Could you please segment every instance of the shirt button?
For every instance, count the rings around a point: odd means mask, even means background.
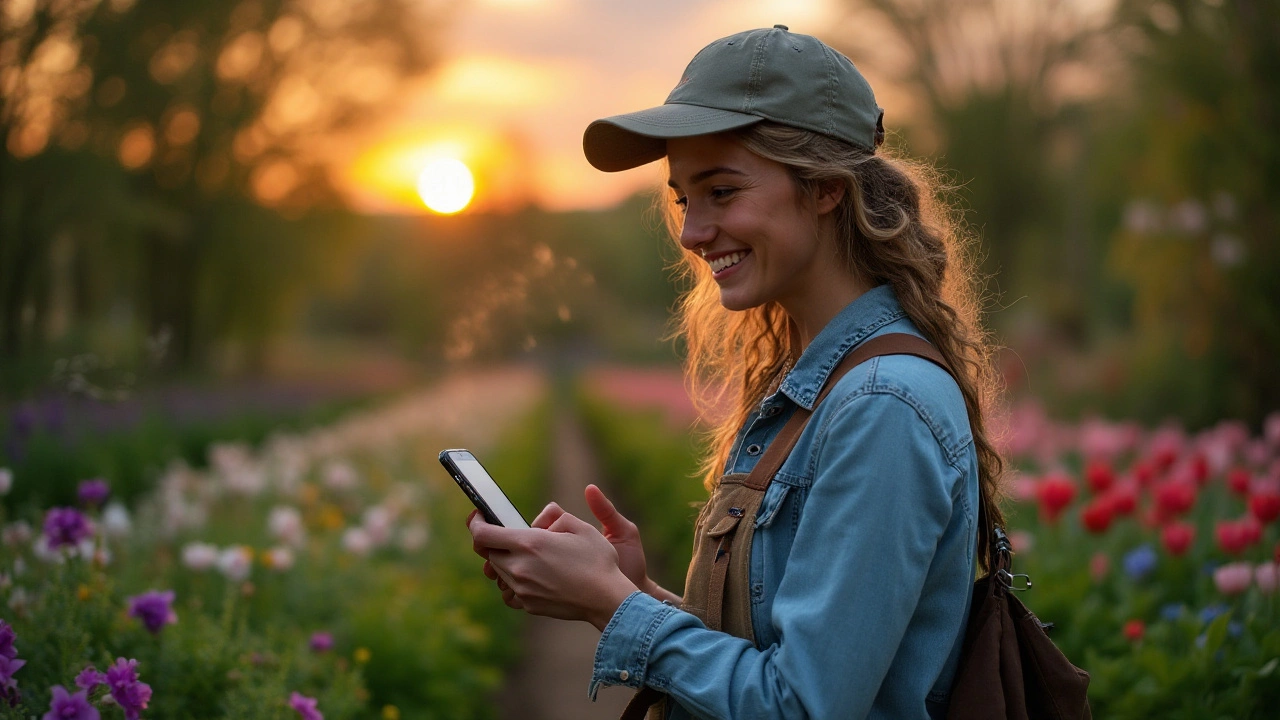
[[[764,414],[767,417],[772,417],[778,415],[781,411],[781,407],[777,405],[774,405],[767,408]]]
[[[624,682],[628,680],[630,676],[629,672],[623,669],[619,674],[619,679]]]
[[[761,446],[758,444],[752,444],[746,448],[747,454],[753,456],[759,455],[762,450]]]

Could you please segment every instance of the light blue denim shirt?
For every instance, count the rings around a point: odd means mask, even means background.
[[[796,446],[769,487],[759,510],[751,551],[750,586],[755,643],[706,628],[696,617],[639,592],[628,597],[613,615],[598,643],[590,692],[593,698],[599,685],[652,686],[671,695],[669,718],[942,718],[963,639],[974,578],[979,469],[962,396],[954,380],[934,363],[912,356],[884,356],[862,363],[843,377],[812,416]],[[797,406],[811,408],[827,377],[851,348],[872,336],[899,331],[919,335],[888,286],[878,286],[848,305],[812,341],[780,386],[745,423],[728,458],[726,472],[748,473]]]

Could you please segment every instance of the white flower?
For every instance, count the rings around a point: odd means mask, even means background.
[[[266,557],[268,566],[273,569],[279,571],[285,571],[291,569],[296,561],[292,549],[286,546],[276,546],[267,551]]]
[[[32,552],[35,557],[43,562],[61,563],[65,561],[65,556],[63,552],[56,548],[51,547],[47,536],[42,533],[35,541],[32,546]]]
[[[354,488],[358,482],[358,476],[354,468],[348,463],[341,461],[331,461],[324,468],[324,484],[331,489],[340,491]]]
[[[192,570],[203,571],[213,567],[219,561],[219,552],[217,547],[211,544],[199,542],[191,542],[184,546],[181,553],[183,565]]]
[[[129,513],[123,504],[118,502],[112,502],[103,510],[102,522],[106,535],[114,537],[122,537],[128,535],[131,530],[132,525]]]
[[[392,525],[392,517],[390,511],[381,506],[374,506],[367,509],[363,516],[363,528],[367,534],[371,543],[376,546],[383,546],[390,540]]]
[[[408,552],[414,552],[420,550],[425,547],[429,538],[429,534],[427,526],[421,523],[405,526],[400,533],[399,543],[401,548]]]
[[[250,464],[245,464],[222,474],[223,481],[227,489],[239,494],[249,496],[255,496],[261,493],[266,487],[266,477],[261,468]]]
[[[230,580],[238,582],[247,579],[250,574],[252,566],[252,551],[246,546],[232,546],[222,550],[217,559],[217,566],[220,572]]]
[[[372,548],[373,543],[368,534],[363,528],[353,527],[346,530],[342,537],[341,542],[344,549],[354,554],[363,556],[368,554]]]
[[[302,547],[305,543],[305,530],[300,512],[294,506],[275,506],[270,512],[268,518],[268,530],[272,536],[294,547]]]
[[[4,545],[10,547],[14,547],[28,543],[32,537],[32,530],[30,525],[26,522],[21,520],[17,520],[5,526],[0,532],[0,536]]]
[[[21,614],[28,604],[29,600],[26,589],[22,587],[15,587],[10,595],[8,604],[10,608]]]
[[[13,475],[12,471],[8,468],[0,468],[0,495],[4,495],[8,493],[12,487]]]
[[[1203,204],[1193,199],[1186,199],[1174,205],[1169,214],[1170,223],[1178,232],[1188,235],[1194,235],[1202,232],[1207,228],[1208,214]]]

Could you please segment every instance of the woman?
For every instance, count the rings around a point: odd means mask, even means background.
[[[511,530],[469,520],[476,546],[510,606],[553,617],[588,620],[602,631],[592,682],[646,688],[645,699],[667,694],[656,713],[675,718],[942,717],[963,638],[975,567],[1000,511],[994,503],[1001,463],[986,434],[981,409],[992,383],[970,275],[947,216],[931,207],[931,190],[908,165],[877,152],[884,132],[871,89],[851,62],[818,40],[777,26],[720,39],[697,54],[663,106],[594,122],[583,137],[588,161],[608,172],[667,158],[674,233],[683,249],[682,267],[694,282],[679,308],[689,376],[737,392],[737,412],[715,431],[705,468],[712,497],[698,519],[693,566],[682,598],[647,578],[638,530],[593,486],[586,497],[604,532],[551,504],[534,522],[535,530]]]

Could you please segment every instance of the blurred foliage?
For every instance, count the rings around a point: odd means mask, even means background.
[[[659,410],[627,409],[592,395],[585,389],[578,389],[576,403],[594,446],[599,451],[608,489],[622,512],[643,529],[644,544],[651,576],[662,587],[681,594],[692,551],[694,525],[699,509],[709,497],[698,476],[698,447],[692,434],[673,429]]]
[[[1274,278],[1280,273],[1280,144],[1274,132],[1280,111],[1280,5],[1259,0],[1118,0],[1114,3],[996,0],[846,0],[850,19],[829,37],[872,70],[901,83],[922,112],[886,119],[916,151],[932,155],[953,177],[965,201],[969,226],[980,235],[996,330],[1016,354],[1009,357],[1012,387],[1043,397],[1067,413],[1101,409],[1112,415],[1157,420],[1173,413],[1196,426],[1235,416],[1255,423],[1280,404],[1280,380],[1267,369],[1280,351],[1280,298]]]
[[[295,215],[332,197],[315,145],[392,95],[402,82],[434,63],[435,33],[451,4],[410,2],[339,3],[316,0],[248,0],[176,3],[159,0],[30,1],[6,4],[0,46],[0,134],[6,149],[0,156],[0,355],[10,359],[96,321],[134,324],[133,335],[166,335],[173,365],[202,360],[214,342],[232,340],[243,345],[252,365],[267,336],[279,331],[300,293],[343,264],[351,236],[326,232],[327,221],[291,225],[252,201]]]

